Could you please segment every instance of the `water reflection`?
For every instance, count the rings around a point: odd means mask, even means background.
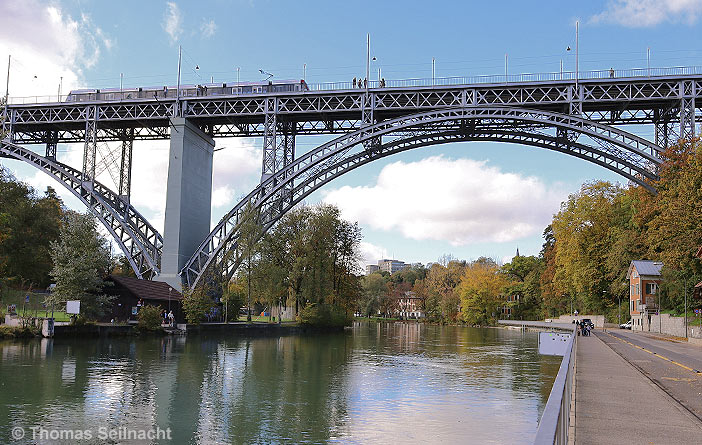
[[[355,443],[428,442],[473,442],[530,443],[561,359],[538,355],[536,334],[503,330],[432,326],[415,323],[360,323],[341,334],[252,338],[229,335],[194,336],[147,339],[48,340],[24,342],[0,342],[0,388],[0,443],[9,443],[11,428],[37,426],[47,429],[129,428],[134,429],[171,428],[174,440],[160,443],[234,443],[275,442],[306,443],[334,442]]]

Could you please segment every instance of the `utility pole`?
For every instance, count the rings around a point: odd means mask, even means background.
[[[306,63],[304,63],[303,66],[303,80],[306,81]]]
[[[575,82],[576,90],[577,90],[579,78],[579,21],[576,21],[576,77]]]
[[[180,113],[179,108],[180,93],[181,71],[182,48],[179,44],[178,63],[177,84],[176,105],[175,116],[179,116]]]
[[[688,322],[687,317],[688,319],[687,308],[687,276],[685,279],[685,287],[684,291],[685,299],[685,307],[684,311],[685,315],[685,337],[688,338]]]
[[[505,53],[505,82],[507,82],[508,70],[508,53]]]
[[[647,74],[649,78],[650,76],[650,47],[647,47]]]
[[[365,85],[366,93],[368,92],[369,77],[370,63],[370,35],[371,34],[367,33],[367,56],[366,73],[365,82],[364,80]]]
[[[432,61],[432,85],[436,84],[435,83],[435,59],[433,56]]]
[[[11,55],[8,55],[8,66],[7,70],[6,89],[5,101],[4,112],[4,116],[3,125],[7,125],[8,101],[9,103],[9,85],[10,71],[11,59]]]

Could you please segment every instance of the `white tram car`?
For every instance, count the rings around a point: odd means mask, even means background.
[[[180,85],[180,98],[194,97],[217,96],[270,93],[310,91],[304,80],[281,80],[277,81],[221,83],[211,83],[200,85]],[[122,89],[117,88],[103,89],[89,89],[71,90],[64,102],[83,102],[140,99],[155,99],[176,98],[177,86],[164,86],[162,87],[146,87]]]

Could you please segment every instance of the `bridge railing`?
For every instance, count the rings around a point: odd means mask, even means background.
[[[389,88],[403,88],[444,86],[516,83],[572,81],[576,80],[576,73],[572,71],[564,71],[560,72],[510,74],[425,78],[416,78],[396,80],[371,80],[368,85],[368,89]],[[640,78],[668,76],[702,75],[702,66],[682,66],[679,67],[615,69],[580,71],[577,76],[577,80],[586,80],[616,78]],[[68,95],[48,95],[44,96],[9,97],[9,104],[18,105],[66,102]],[[352,81],[315,83],[308,84],[310,91],[329,91],[359,89],[364,90],[366,86],[360,87],[362,80],[354,85]],[[242,93],[247,95],[252,93]]]
[[[568,444],[571,408],[571,397],[574,381],[577,327],[575,328],[567,344],[565,353],[538,426],[534,443],[538,445]]]

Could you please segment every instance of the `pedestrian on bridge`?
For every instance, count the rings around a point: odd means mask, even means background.
[[[357,79],[355,76],[352,81],[352,87],[355,88],[356,88],[357,80]]]

